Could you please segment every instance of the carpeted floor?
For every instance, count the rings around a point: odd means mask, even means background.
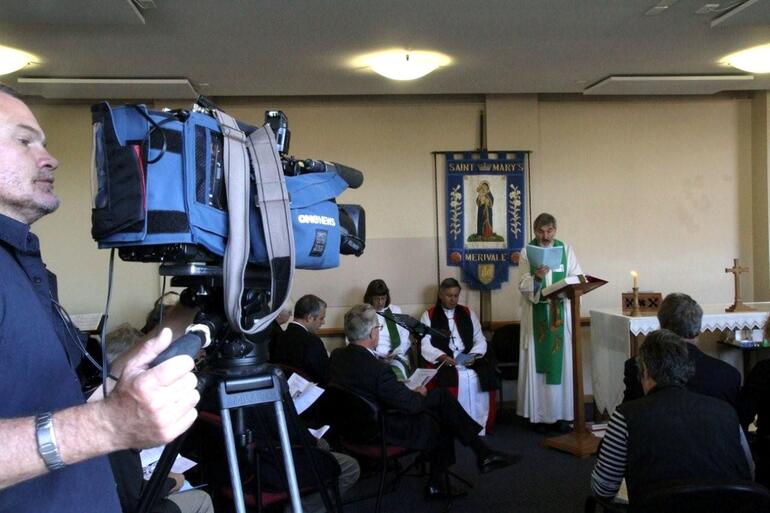
[[[590,491],[590,475],[595,458],[578,459],[570,455],[541,447],[540,443],[544,436],[527,429],[521,419],[498,424],[495,434],[485,437],[486,442],[494,449],[523,455],[523,460],[516,465],[481,476],[476,469],[475,458],[471,451],[457,444],[457,463],[452,470],[472,482],[474,486],[466,497],[455,500],[450,511],[454,513],[472,512],[487,513],[575,513],[583,511],[583,503]],[[384,496],[382,511],[386,513],[439,512],[446,510],[446,501],[425,501],[423,494],[426,478],[406,476],[401,482],[397,491]],[[351,491],[350,495],[363,494],[376,490],[377,478],[372,476],[361,480]],[[375,500],[371,499],[344,506],[346,513],[367,513],[374,510]]]

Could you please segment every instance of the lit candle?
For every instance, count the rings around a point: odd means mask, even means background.
[[[639,276],[637,272],[632,270],[630,273],[632,277],[633,283],[633,288],[638,288],[638,276]]]

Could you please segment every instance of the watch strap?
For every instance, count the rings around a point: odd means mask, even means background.
[[[38,449],[40,455],[49,471],[57,470],[66,466],[61,457],[56,440],[53,424],[53,414],[50,412],[46,412],[35,417],[36,434]]]

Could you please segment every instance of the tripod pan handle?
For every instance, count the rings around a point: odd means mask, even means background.
[[[156,357],[149,367],[154,367],[167,360],[176,356],[186,354],[194,359],[203,346],[206,339],[205,333],[197,331],[191,331],[180,337],[172,343],[169,347]]]

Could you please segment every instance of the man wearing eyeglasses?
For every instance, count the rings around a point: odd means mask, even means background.
[[[476,454],[479,471],[484,473],[506,467],[518,461],[521,457],[508,455],[492,450],[482,441],[478,434],[482,429],[465,411],[447,389],[439,388],[429,392],[423,387],[411,390],[397,380],[395,375],[375,353],[382,327],[374,308],[367,304],[359,304],[345,314],[345,334],[349,342],[348,347],[336,349],[332,354],[330,364],[331,382],[355,392],[369,401],[383,405],[399,412],[388,415],[385,434],[388,443],[423,450],[430,465],[429,479],[425,492],[428,498],[456,497],[467,492],[446,487],[445,472],[454,462],[454,439],[458,440]]]

